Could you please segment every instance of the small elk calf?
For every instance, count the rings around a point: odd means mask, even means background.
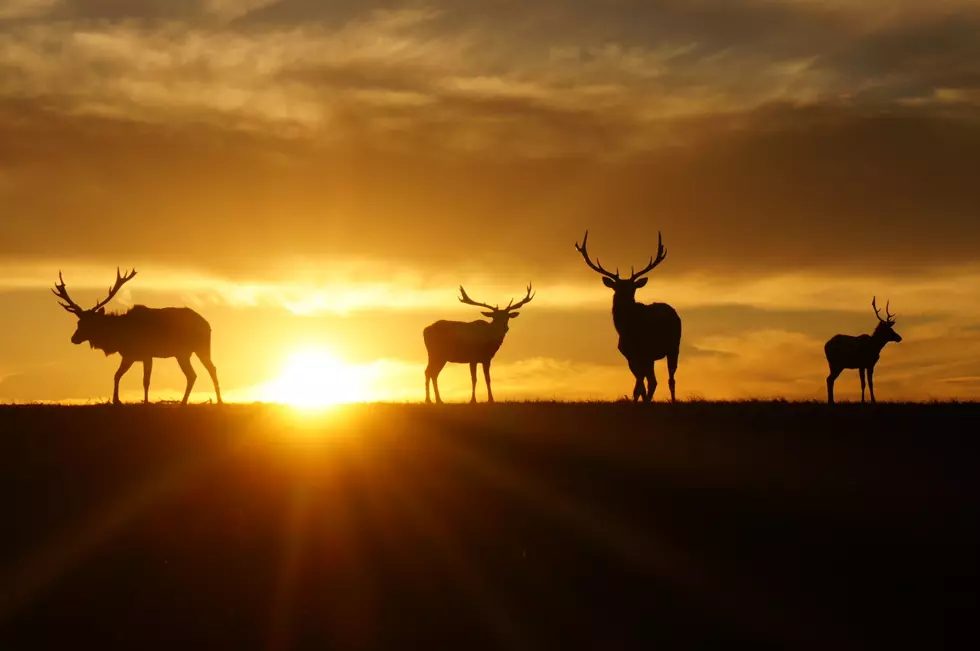
[[[122,287],[136,275],[135,269],[122,277],[117,267],[117,277],[106,298],[88,310],[81,308],[69,296],[60,271],[59,280],[52,291],[60,300],[58,304],[78,318],[77,328],[70,341],[76,345],[88,341],[91,347],[104,351],[105,355],[120,353],[122,360],[114,378],[113,404],[119,404],[119,382],[136,361],[143,364],[144,403],[148,402],[148,395],[153,359],[175,357],[187,380],[186,389],[181,404],[186,404],[197,376],[191,364],[191,353],[196,354],[211,376],[218,404],[222,402],[216,370],[210,356],[211,330],[209,323],[191,308],[168,308],[156,309],[137,304],[122,314],[106,313],[104,308]]]
[[[874,369],[883,348],[888,342],[902,342],[902,337],[893,330],[895,323],[894,315],[889,313],[889,303],[886,303],[886,318],[882,319],[874,297],[872,305],[879,322],[872,335],[865,334],[854,336],[839,334],[834,336],[826,343],[824,348],[830,371],[827,380],[828,403],[834,404],[834,383],[844,369],[859,369],[862,395],[862,403],[865,402],[865,374],[867,374],[867,383],[870,390],[871,403],[876,403],[873,382]]]
[[[533,297],[530,283],[525,298],[514,305],[513,298],[504,309],[471,300],[460,285],[461,303],[489,309],[483,315],[490,318],[490,322],[479,320],[467,322],[440,320],[423,329],[423,337],[428,355],[428,363],[425,370],[426,386],[426,403],[431,403],[429,386],[431,380],[437,403],[442,403],[438,386],[438,376],[448,362],[469,364],[472,388],[470,403],[475,403],[476,367],[478,363],[482,364],[489,402],[494,402],[491,386],[490,369],[491,360],[502,344],[509,327],[509,320],[520,316],[516,310],[530,302]]]

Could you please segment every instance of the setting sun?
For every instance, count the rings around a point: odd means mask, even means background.
[[[368,400],[366,383],[361,368],[339,361],[331,352],[320,348],[297,351],[288,356],[278,377],[260,390],[259,400],[281,403],[304,408],[310,408]]]

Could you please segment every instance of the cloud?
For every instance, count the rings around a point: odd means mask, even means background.
[[[36,258],[83,257],[114,265],[157,263],[199,268],[224,275],[261,275],[270,268],[305,260],[381,260],[425,274],[452,268],[463,278],[491,272],[520,285],[545,274],[585,279],[589,274],[570,246],[590,227],[594,252],[611,265],[625,266],[647,259],[661,229],[671,256],[655,273],[655,282],[670,285],[674,274],[760,275],[797,273],[930,276],[935,269],[972,263],[980,237],[980,205],[971,170],[980,167],[980,125],[898,117],[845,119],[820,113],[775,110],[757,118],[767,126],[719,137],[709,146],[683,152],[664,150],[613,161],[570,156],[535,159],[474,155],[444,157],[422,147],[401,153],[365,147],[330,146],[229,131],[200,124],[168,127],[101,118],[64,117],[17,103],[0,107],[0,183],[5,217],[0,223],[0,255]]]
[[[314,20],[277,21],[268,12],[314,9],[310,2],[276,2],[263,9],[263,0],[210,0],[161,19],[157,2],[126,3],[137,16],[141,7],[152,20],[82,20],[116,4],[75,2],[76,20],[27,22],[0,34],[0,97],[30,101],[67,114],[122,118],[162,125],[201,124],[318,142],[318,146],[366,146],[412,154],[435,151],[500,156],[617,158],[682,146],[704,146],[786,120],[807,125],[813,114],[798,112],[803,107],[823,109],[817,120],[849,124],[885,110],[936,116],[935,104],[958,107],[957,119],[968,119],[978,86],[976,30],[980,15],[964,3],[944,3],[944,12],[916,10],[911,4],[870,12],[859,3],[777,2],[618,3],[615,8],[585,3],[551,2],[538,10],[486,4],[355,11],[350,5]],[[258,21],[246,27],[207,22],[197,14],[256,15]],[[512,28],[522,12],[528,27]]]
[[[501,304],[524,293],[520,281],[503,282],[493,274],[460,275],[458,271],[424,274],[411,267],[394,268],[377,259],[287,266],[268,272],[268,277],[234,278],[195,270],[155,265],[138,265],[138,276],[117,295],[115,305],[127,306],[137,302],[156,302],[160,296],[175,297],[189,305],[282,309],[299,316],[369,314],[391,312],[419,312],[451,309],[463,318],[473,310],[457,303],[459,284],[478,300]],[[853,313],[871,317],[870,297],[877,296],[902,318],[955,314],[961,319],[980,319],[980,306],[971,290],[980,283],[980,268],[965,267],[929,277],[911,278],[881,276],[860,280],[832,275],[802,274],[771,274],[761,277],[716,278],[697,274],[675,276],[654,294],[641,289],[637,300],[667,302],[683,311],[694,309],[723,309],[729,312],[718,317],[729,320],[750,309],[764,315]],[[0,259],[0,291],[20,291],[46,296],[62,269],[71,296],[83,306],[101,300],[116,271],[111,266],[65,261],[5,263]],[[589,275],[573,283],[563,278],[547,277],[534,281],[535,299],[528,309],[566,312],[586,310],[607,311],[613,294]]]
[[[259,7],[253,2],[125,3],[71,2],[72,11],[56,21],[40,18],[15,24],[0,35],[0,191],[8,218],[0,226],[5,254],[44,255],[55,245],[31,224],[45,223],[52,232],[75,233],[92,257],[124,256],[128,251],[195,258],[226,273],[254,254],[257,234],[265,257],[374,256],[410,263],[421,251],[433,266],[528,265],[536,275],[557,265],[570,270],[567,242],[591,226],[611,256],[638,260],[657,229],[663,229],[675,254],[662,272],[756,273],[768,269],[893,273],[972,261],[980,235],[972,170],[980,166],[978,13],[966,3],[869,5],[845,2],[617,3],[616,7],[553,1],[533,9],[482,2],[463,8],[439,4],[384,11],[341,3],[328,10],[296,0]],[[285,20],[286,15],[314,11],[316,20]],[[209,21],[214,11],[248,21]],[[147,20],[125,20],[112,12],[125,9]]]
[[[966,386],[980,388],[980,376],[974,376],[972,377],[967,377],[947,378],[944,382],[954,385],[964,385]]]
[[[251,13],[279,2],[281,0],[205,0],[204,5],[204,10],[225,20],[239,19]]]
[[[0,8],[0,21],[9,21],[27,19],[34,19],[48,15],[62,4],[62,0],[5,0],[4,4]]]
[[[502,13],[482,15],[478,9],[414,9],[365,11],[336,22],[267,23],[239,29],[194,20],[33,22],[7,31],[0,39],[0,70],[6,71],[0,94],[9,98],[34,98],[76,114],[120,116],[160,123],[206,120],[227,126],[289,133],[299,128],[304,137],[327,141],[368,138],[376,144],[437,130],[440,135],[419,143],[459,151],[509,151],[526,155],[615,154],[649,150],[697,139],[698,126],[668,128],[665,122],[739,116],[770,105],[851,107],[855,103],[879,109],[899,100],[908,107],[946,87],[969,99],[976,82],[976,47],[972,38],[980,13],[953,20],[931,17],[857,30],[840,19],[807,49],[787,50],[762,39],[743,42],[756,20],[805,32],[820,22],[813,12],[791,3],[696,3],[691,6],[668,2],[633,10],[650,13],[650,24],[672,24],[670,34],[632,35],[622,8],[601,13],[607,21],[618,20],[618,28],[586,30],[587,17],[565,3],[552,3],[583,25],[564,33],[525,29],[500,33]],[[261,1],[213,0],[200,10],[228,16],[260,8]],[[535,10],[527,11],[532,26],[545,22]],[[153,17],[155,4],[143,5]]]

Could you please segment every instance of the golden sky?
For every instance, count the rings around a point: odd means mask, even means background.
[[[580,0],[428,2],[277,0],[0,0],[0,401],[105,399],[119,360],[68,342],[75,324],[48,292],[61,268],[75,299],[86,304],[99,298],[119,265],[140,270],[114,304],[189,305],[212,322],[216,363],[228,398],[251,399],[303,351],[330,351],[373,399],[419,400],[424,396],[422,327],[439,318],[475,319],[479,312],[455,301],[459,283],[477,300],[504,303],[532,281],[539,294],[514,324],[493,366],[496,398],[616,398],[632,392],[632,378],[618,352],[610,315],[611,295],[572,248],[588,227],[591,251],[612,267],[645,263],[661,230],[670,253],[637,298],[672,303],[684,321],[678,396],[824,398],[823,342],[836,332],[859,334],[875,327],[870,298],[889,299],[905,342],[886,348],[876,378],[881,399],[980,398],[980,191],[980,5],[974,0]],[[154,396],[180,396],[183,380],[174,361],[155,365]],[[465,367],[451,366],[442,374],[445,397],[466,398],[469,381]],[[853,372],[838,381],[841,398],[858,395]],[[123,384],[128,399],[141,395],[138,369]],[[195,400],[210,394],[202,376]]]

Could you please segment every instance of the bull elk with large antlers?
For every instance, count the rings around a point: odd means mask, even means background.
[[[890,342],[902,342],[902,337],[894,330],[895,318],[889,311],[890,302],[886,304],[886,318],[882,318],[876,304],[876,297],[873,297],[872,305],[879,322],[872,335],[865,334],[854,336],[839,334],[827,341],[824,348],[830,371],[827,380],[828,403],[834,403],[834,383],[844,369],[858,369],[862,393],[861,400],[865,403],[865,374],[870,391],[871,403],[876,403],[873,385],[874,368],[885,345]]]
[[[137,304],[123,314],[106,313],[104,306],[111,301],[123,285],[136,277],[135,269],[123,276],[117,268],[117,277],[106,298],[87,310],[79,306],[70,298],[60,271],[59,280],[52,292],[60,299],[58,304],[78,318],[77,328],[70,341],[76,345],[88,341],[91,347],[104,351],[106,356],[119,353],[122,359],[114,378],[113,404],[119,404],[119,382],[136,361],[141,362],[143,367],[144,402],[148,402],[148,394],[154,358],[176,358],[187,380],[182,405],[186,403],[196,379],[196,374],[191,364],[191,353],[196,354],[211,376],[218,403],[222,402],[216,370],[210,356],[211,330],[209,323],[191,308],[168,308],[156,309]]]
[[[423,329],[423,337],[428,355],[428,363],[425,370],[426,386],[426,402],[430,403],[430,380],[434,390],[436,402],[442,403],[438,386],[438,376],[448,362],[469,364],[471,379],[471,403],[475,402],[476,366],[482,364],[489,402],[494,402],[491,386],[490,369],[491,360],[501,346],[509,327],[509,320],[519,316],[517,309],[527,304],[533,299],[532,289],[529,283],[526,296],[514,305],[513,300],[504,308],[474,301],[466,293],[461,285],[459,302],[489,310],[481,313],[492,321],[479,320],[467,322],[440,320]]]
[[[677,368],[681,335],[681,319],[672,307],[664,303],[642,304],[635,300],[635,291],[646,285],[648,279],[643,277],[663,262],[667,253],[660,236],[656,257],[651,257],[648,265],[638,271],[631,271],[630,278],[620,278],[618,268],[615,274],[603,268],[597,259],[594,264],[587,251],[588,230],[581,245],[576,243],[575,247],[590,268],[601,275],[604,284],[614,290],[612,313],[614,326],[619,336],[618,349],[625,358],[636,380],[633,395],[634,403],[641,398],[648,402],[652,401],[657,384],[654,369],[654,362],[666,357],[669,376],[668,382],[672,403],[675,399],[675,373]]]

